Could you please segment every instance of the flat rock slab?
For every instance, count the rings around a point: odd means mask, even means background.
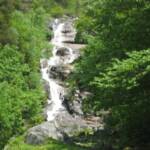
[[[87,46],[85,44],[81,44],[69,43],[64,43],[64,46],[69,47],[74,50],[79,50],[85,48]]]

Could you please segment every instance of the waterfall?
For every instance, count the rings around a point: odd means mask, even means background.
[[[53,29],[54,35],[51,41],[52,45],[53,43],[52,56],[48,59],[41,59],[41,70],[42,78],[45,84],[44,83],[45,90],[48,94],[48,98],[46,107],[44,109],[44,113],[46,116],[46,121],[30,129],[29,130],[26,137],[26,142],[29,144],[40,144],[45,142],[48,138],[52,138],[57,140],[61,140],[61,141],[66,139],[66,137],[71,137],[81,132],[86,129],[86,131],[91,131],[91,129],[95,131],[99,129],[103,129],[103,124],[100,123],[100,119],[93,116],[87,119],[83,118],[83,114],[80,101],[82,97],[79,97],[79,90],[75,95],[75,100],[69,105],[69,109],[63,104],[64,99],[64,95],[67,95],[67,89],[64,83],[68,76],[73,70],[73,61],[79,57],[80,55],[79,49],[84,47],[84,45],[77,44],[73,43],[75,38],[76,32],[73,26],[73,20],[69,19],[65,20],[65,22],[63,17],[62,19],[56,19],[53,23]],[[73,110],[74,114],[70,114],[68,109]]]
[[[63,105],[62,105],[64,94],[64,87],[63,87],[60,85],[58,83],[59,78],[57,79],[52,76],[51,68],[55,68],[59,67],[64,66],[73,62],[77,57],[77,56],[72,49],[64,45],[64,42],[69,41],[67,40],[74,41],[75,35],[75,30],[72,25],[72,23],[68,24],[65,23],[67,22],[60,22],[60,20],[56,19],[55,20],[53,24],[53,28],[54,36],[51,42],[53,45],[52,55],[53,55],[48,61],[48,66],[44,68],[44,67],[41,68],[42,76],[42,78],[48,82],[49,86],[49,95],[50,99],[48,99],[48,104],[51,104],[52,106],[52,110],[47,110],[47,121],[51,121],[54,120],[57,115],[60,111],[60,110],[65,109]],[[64,53],[67,51],[67,54],[63,56],[57,54],[57,53],[59,49],[63,49]]]

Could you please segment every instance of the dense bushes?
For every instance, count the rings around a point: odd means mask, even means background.
[[[59,17],[64,15],[73,16],[77,15],[79,14],[80,6],[80,0],[68,0],[70,1],[66,0],[46,0],[42,1],[40,0],[36,1],[36,0],[33,2],[37,5],[36,6],[40,4],[41,4],[42,7],[53,17]]]
[[[30,9],[25,12],[20,11],[18,7],[17,9],[14,4],[9,1],[6,3],[1,6],[1,16],[6,16],[1,18],[1,24],[3,28],[0,29],[3,34],[2,34],[0,39],[1,43],[0,50],[0,108],[0,129],[1,133],[0,138],[0,150],[4,146],[10,137],[21,133],[25,130],[25,126],[30,124],[37,123],[41,120],[40,114],[42,109],[42,104],[44,100],[44,95],[43,90],[41,86],[40,79],[39,65],[41,53],[41,51],[44,47],[48,48],[48,42],[46,42],[46,36],[47,32],[46,27],[46,18],[47,16],[43,8]],[[12,10],[7,10],[7,6],[12,7]],[[9,20],[6,23],[5,19]],[[6,14],[9,13],[9,16]]]
[[[150,87],[149,83],[150,73],[150,45],[149,41],[150,35],[150,2],[146,0],[141,1],[133,0],[134,1],[126,0],[128,1],[119,0],[115,1],[111,0],[93,0],[90,2],[85,0],[83,2],[86,9],[84,7],[83,15],[76,24],[79,31],[80,35],[85,35],[88,43],[83,55],[76,64],[76,70],[70,82],[78,85],[81,90],[88,90],[93,93],[93,97],[84,101],[84,109],[86,114],[89,110],[99,115],[101,109],[109,110],[110,114],[105,121],[106,125],[106,132],[101,142],[103,143],[100,148],[105,149],[105,145],[111,145],[113,149],[118,150],[126,148],[144,150],[149,149],[149,145],[150,131],[148,125],[150,122],[150,118],[148,114],[150,113],[149,97],[150,97],[149,93]],[[84,37],[79,36],[79,41],[83,39]],[[72,81],[76,79],[76,82]]]

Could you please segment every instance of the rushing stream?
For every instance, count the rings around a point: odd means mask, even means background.
[[[77,57],[77,56],[74,52],[74,50],[68,47],[64,46],[65,45],[64,42],[72,41],[73,43],[75,36],[75,30],[73,27],[72,22],[69,23],[69,24],[65,22],[61,22],[60,20],[56,19],[55,20],[53,24],[53,28],[54,36],[51,42],[53,44],[53,48],[52,52],[53,56],[48,60],[48,64],[47,67],[42,67],[41,70],[42,74],[42,78],[48,82],[49,86],[49,95],[50,99],[48,99],[48,104],[50,104],[52,105],[52,109],[51,110],[47,110],[47,121],[52,121],[57,115],[61,109],[65,109],[63,105],[62,105],[64,94],[64,87],[60,86],[57,81],[59,79],[54,78],[51,72],[52,71],[54,71],[58,67],[67,65],[73,62]],[[61,49],[65,52],[62,53],[64,53],[62,57],[62,55],[58,55],[58,51],[62,50]]]

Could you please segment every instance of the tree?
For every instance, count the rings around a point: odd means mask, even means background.
[[[150,77],[149,68],[150,44],[148,39],[150,38],[150,15],[150,2],[146,0],[141,1],[133,0],[134,1],[128,0],[127,1],[119,0],[115,1],[111,0],[93,0],[91,1],[85,0],[83,14],[77,23],[77,27],[80,40],[84,40],[86,36],[87,46],[85,49],[83,54],[76,64],[76,69],[70,81],[77,80],[78,87],[82,90],[88,90],[93,93],[93,96],[83,101],[85,113],[91,110],[97,114],[101,113],[101,109],[108,110],[110,114],[105,121],[106,125],[105,138],[101,137],[104,142],[112,145],[115,150],[119,150],[128,147],[135,149],[149,149],[149,130],[147,125],[150,121],[149,112],[149,92],[150,88],[149,84],[149,75]],[[104,147],[100,148],[104,150]]]

